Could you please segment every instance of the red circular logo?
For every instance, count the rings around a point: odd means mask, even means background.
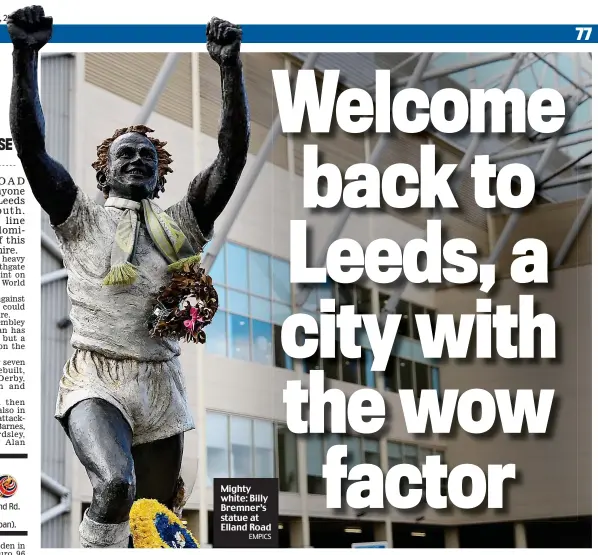
[[[17,489],[17,484],[16,480],[12,477],[8,475],[0,476],[0,498],[7,498],[11,497],[16,493]]]

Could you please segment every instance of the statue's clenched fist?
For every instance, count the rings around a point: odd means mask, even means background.
[[[236,62],[239,53],[242,37],[242,30],[238,25],[234,25],[227,21],[216,18],[212,18],[208,24],[206,29],[207,45],[207,49],[212,59],[220,65],[225,65]]]
[[[46,17],[42,6],[32,6],[19,9],[7,17],[7,27],[12,42],[15,47],[28,47],[38,51],[51,39],[53,23],[52,17]]]

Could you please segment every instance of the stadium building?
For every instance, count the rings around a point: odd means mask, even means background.
[[[212,544],[213,479],[220,477],[275,477],[279,478],[280,547],[350,547],[353,543],[381,541],[392,547],[590,547],[591,541],[591,68],[590,55],[565,53],[489,54],[255,54],[243,55],[252,126],[249,160],[234,197],[216,225],[215,236],[207,250],[221,308],[207,335],[206,347],[183,346],[182,361],[198,430],[187,434],[182,476],[194,488],[183,516],[202,544]],[[433,144],[442,163],[458,164],[467,171],[454,185],[461,210],[441,214],[446,237],[468,237],[484,257],[497,265],[500,281],[490,292],[494,304],[518,305],[519,294],[534,294],[539,310],[553,315],[558,325],[558,359],[551,361],[428,360],[424,357],[414,320],[415,314],[475,313],[479,290],[474,287],[381,287],[366,281],[354,286],[328,285],[313,289],[289,286],[290,220],[308,220],[314,262],[337,237],[353,238],[364,247],[376,238],[391,238],[401,245],[424,234],[429,210],[311,211],[303,208],[303,146],[317,143],[322,161],[334,163],[343,171],[352,164],[368,161],[382,170],[398,161],[419,167],[420,145]],[[191,179],[217,155],[221,96],[219,69],[206,54],[90,53],[50,55],[41,58],[42,94],[50,153],[67,167],[78,185],[101,203],[92,166],[98,144],[120,127],[146,122],[172,153],[174,172],[159,203],[166,207],[183,196]],[[529,94],[541,87],[555,87],[567,97],[571,115],[564,131],[550,137],[531,132],[509,136],[425,133],[415,135],[281,134],[270,71],[283,68],[295,73],[301,68],[340,69],[342,87],[374,88],[376,69],[390,69],[394,88],[420,87],[430,95],[442,88],[518,87]],[[327,509],[322,468],[327,446],[341,442],[347,445],[350,465],[368,462],[386,469],[403,462],[420,466],[430,454],[439,454],[450,468],[465,462],[478,465],[516,463],[519,475],[503,510],[463,510],[363,511]],[[78,525],[93,493],[88,480],[59,424],[52,418],[59,378],[70,351],[70,324],[65,272],[53,232],[42,215],[42,547],[78,547]],[[397,393],[398,389],[451,389],[554,389],[556,398],[549,434],[510,436],[496,430],[482,438],[461,432],[415,438],[407,432]],[[318,313],[318,299],[333,297],[363,313],[395,312],[404,315],[391,362],[384,373],[371,372],[371,350],[364,339],[361,360],[312,358],[304,361],[291,360],[281,349],[281,324],[295,311]],[[319,435],[295,436],[286,427],[282,392],[289,379],[307,380],[306,370],[323,369],[330,385],[349,395],[361,387],[377,388],[384,395],[389,412],[383,434],[375,437]],[[486,154],[500,167],[512,162],[527,164],[536,173],[537,195],[532,206],[521,212],[479,209],[467,169],[478,154]],[[524,287],[507,280],[514,242],[526,237],[540,238],[548,246],[551,286]]]

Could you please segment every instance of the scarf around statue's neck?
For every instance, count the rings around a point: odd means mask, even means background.
[[[117,226],[111,256],[111,268],[103,281],[103,285],[130,285],[136,281],[137,275],[137,268],[130,262],[134,257],[140,229],[140,212],[142,212],[144,223],[154,244],[169,263],[168,270],[173,271],[181,269],[184,265],[196,263],[201,260],[201,255],[195,252],[184,234],[173,219],[154,203],[147,199],[138,202],[118,197],[111,197],[106,200],[105,207],[112,207],[123,211]]]

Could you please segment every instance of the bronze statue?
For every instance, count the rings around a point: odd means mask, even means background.
[[[38,5],[18,10],[8,18],[8,31],[14,46],[14,71],[10,112],[10,123],[15,146],[33,193],[55,230],[68,274],[74,354],[66,364],[59,388],[56,413],[93,485],[93,500],[79,528],[82,547],[126,548],[129,544],[129,511],[136,498],[152,498],[172,509],[176,497],[182,458],[184,432],[194,428],[180,366],[178,339],[150,336],[147,322],[158,292],[170,281],[169,271],[185,261],[195,260],[212,234],[213,226],[233,193],[246,162],[249,142],[249,117],[240,54],[241,28],[215,18],[207,25],[207,48],[210,56],[220,66],[222,89],[222,119],[218,138],[219,152],[214,163],[192,180],[184,198],[163,212],[151,201],[163,191],[172,161],[162,142],[151,136],[152,130],[141,125],[122,128],[98,147],[97,182],[107,199],[105,207],[94,202],[76,186],[68,172],[46,153],[44,123],[38,89],[37,75],[39,51],[52,37],[52,21]]]

